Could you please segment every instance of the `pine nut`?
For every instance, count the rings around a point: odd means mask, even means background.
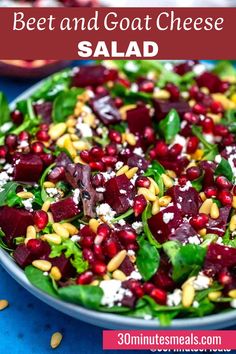
[[[72,158],[75,158],[77,154],[76,150],[73,145],[71,140],[70,137],[69,137],[65,139],[64,144],[64,148],[68,151]]]
[[[199,234],[202,238],[203,237],[207,234],[207,230],[208,229],[204,228],[200,230],[199,229]]]
[[[236,196],[233,196],[232,205],[232,207],[236,209]]]
[[[236,289],[232,289],[234,290],[229,291],[228,295],[231,297],[231,298],[236,299]]]
[[[62,225],[58,223],[54,223],[52,226],[52,227],[56,234],[63,238],[64,239],[70,238],[69,237],[70,235],[68,230]]]
[[[234,214],[231,218],[229,225],[229,228],[231,232],[232,232],[236,230],[236,214]]]
[[[35,239],[36,237],[36,230],[34,226],[31,225],[27,227],[26,234],[26,239],[30,240],[31,239]]]
[[[99,285],[99,281],[98,280],[94,280],[88,285],[97,286]]]
[[[42,236],[41,235],[41,239],[45,240],[54,244],[61,244],[62,241],[61,236],[57,235],[59,234],[53,233],[51,234],[46,234]]]
[[[164,207],[169,205],[172,199],[170,196],[164,196],[160,198],[159,199],[159,205],[160,207]]]
[[[54,265],[51,269],[50,274],[54,280],[58,281],[60,280],[62,276],[61,272],[59,268],[55,266]]]
[[[129,169],[129,166],[127,165],[125,165],[122,167],[116,172],[116,176],[119,176],[126,173]]]
[[[138,189],[138,195],[141,195],[142,194],[145,198],[148,202],[149,201],[153,202],[157,199],[156,198],[155,194],[152,194],[148,189],[144,188],[143,189],[142,187]]]
[[[204,202],[207,198],[204,192],[200,192],[199,194],[202,201]]]
[[[216,124],[220,123],[220,122],[222,118],[222,116],[220,114],[208,113],[207,116],[213,119],[214,123]]]
[[[95,233],[97,233],[97,229],[99,225],[99,221],[96,219],[90,219],[89,222],[89,226],[91,230]]]
[[[127,111],[132,109],[136,108],[136,105],[132,104],[128,105],[126,105],[120,108],[119,110],[122,120],[126,120],[127,118]]]
[[[128,144],[132,146],[135,146],[136,144],[136,139],[134,134],[130,133],[126,133],[125,138]]]
[[[75,141],[72,143],[74,148],[78,151],[80,151],[88,149],[88,147],[89,147],[87,143],[81,140],[77,141]]]
[[[192,154],[191,155],[192,159],[197,160],[197,161],[201,160],[204,154],[204,151],[202,149],[198,149]]]
[[[211,198],[207,199],[206,199],[202,204],[199,210],[199,213],[203,213],[207,215],[211,214],[210,213],[213,202]]]
[[[76,124],[76,119],[72,118],[68,118],[70,119],[67,119],[66,123],[67,127],[74,127]]]
[[[131,179],[133,176],[134,178],[134,176],[138,170],[138,167],[134,167],[130,169],[129,169],[125,174],[128,179]]]
[[[128,278],[127,277],[122,271],[117,269],[118,270],[116,270],[112,273],[112,277],[117,280],[124,281]]]
[[[50,343],[51,348],[55,349],[56,348],[59,346],[61,342],[63,337],[61,333],[60,332],[56,332],[52,335]]]
[[[61,148],[63,148],[65,143],[65,140],[68,138],[70,138],[70,135],[69,134],[65,134],[59,138],[56,142],[57,143],[55,144]]]
[[[65,133],[67,128],[66,124],[62,122],[63,123],[60,123],[53,125],[52,126],[49,130],[49,136],[50,136],[52,140],[56,140],[60,137]]]
[[[32,262],[32,265],[36,268],[44,272],[50,271],[50,270],[52,266],[52,265],[49,261],[43,260],[36,260]]]
[[[70,137],[73,142],[75,142],[79,141],[79,137],[75,134],[70,134]]]
[[[0,311],[1,311],[5,309],[9,306],[9,302],[6,300],[0,300]]]
[[[183,289],[186,285],[191,284],[189,285],[193,285],[194,280],[196,280],[196,276],[193,276],[189,278],[182,284],[181,288]]]
[[[35,196],[30,192],[26,192],[22,191],[22,192],[17,193],[17,196],[22,199],[27,199],[32,198]]]
[[[94,114],[86,114],[83,118],[84,123],[89,125],[91,127],[95,127],[96,125],[96,120]]]
[[[54,188],[55,186],[55,184],[54,183],[49,181],[45,181],[43,184],[44,188]]]
[[[72,127],[69,127],[67,130],[69,134],[75,134],[76,133],[76,129]]]
[[[219,209],[216,203],[213,203],[210,210],[210,215],[212,219],[216,219],[218,218],[220,214]]]
[[[103,280],[111,280],[110,276],[108,275],[110,274],[106,274],[103,276]]]
[[[214,292],[210,292],[208,295],[209,300],[211,301],[215,301],[219,299],[221,297],[222,293],[219,291],[212,291]]]
[[[153,92],[153,97],[157,99],[159,99],[168,100],[170,98],[170,94],[167,90],[161,89],[163,90],[159,89],[161,90],[155,90],[154,94]]]
[[[74,159],[74,163],[79,163],[85,165],[87,164],[79,157],[81,156],[76,156]]]
[[[173,179],[175,179],[177,177],[176,173],[172,170],[166,170],[166,175]]]
[[[167,175],[166,174],[162,174],[161,177],[166,188],[170,188],[172,187],[174,183],[172,179]]]
[[[187,308],[191,306],[194,300],[195,294],[195,292],[194,287],[190,284],[186,284],[183,289],[182,296],[182,305]]]
[[[41,210],[46,211],[44,212],[48,212],[49,208],[50,208],[51,202],[48,200],[46,200],[43,204]]]
[[[150,179],[151,185],[149,189],[152,187],[152,193],[156,194],[157,195],[158,195],[160,191],[159,187],[156,182],[152,178],[148,177],[149,181]]]
[[[109,262],[107,266],[107,270],[110,272],[112,272],[119,268],[119,267],[124,260],[127,254],[126,250],[123,250],[121,251],[114,256]]]
[[[158,198],[153,202],[152,207],[152,215],[156,215],[160,210],[159,200]]]
[[[79,231],[73,224],[69,223],[62,223],[64,224],[60,224],[69,232],[70,235],[74,235],[78,234]]]
[[[53,214],[51,212],[47,212],[48,216],[48,220],[50,224],[51,222],[51,224],[54,223]]]

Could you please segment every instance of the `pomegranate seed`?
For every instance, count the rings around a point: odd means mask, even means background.
[[[28,141],[30,140],[30,136],[29,132],[25,131],[22,131],[18,136],[18,140],[21,141]]]
[[[53,163],[54,159],[53,155],[49,153],[44,153],[40,155],[40,157],[42,160],[45,166],[49,166]]]
[[[149,188],[151,183],[149,179],[147,177],[143,176],[139,176],[136,180],[135,184],[137,188],[138,187]]]
[[[213,186],[211,186],[207,187],[204,191],[204,192],[207,198],[215,198],[217,196],[217,192],[218,192],[217,188]]]
[[[122,99],[120,97],[116,97],[114,100],[115,105],[118,109],[122,107],[124,103]]]
[[[87,260],[91,265],[94,261],[94,256],[93,252],[89,249],[88,248],[84,248],[82,252],[84,259]]]
[[[119,77],[118,80],[118,82],[122,85],[127,88],[130,88],[131,85],[128,79],[123,78]]]
[[[133,242],[136,241],[137,235],[134,230],[130,229],[125,229],[127,230],[123,230],[119,231],[118,235],[120,239],[124,242],[128,244]]]
[[[33,255],[38,256],[42,255],[42,254],[44,251],[44,242],[42,240],[38,239],[30,239],[27,243],[27,247]]]
[[[236,186],[235,184],[232,191],[235,196],[236,194]]]
[[[94,238],[95,238],[96,235],[91,229],[88,225],[83,226],[80,230],[79,233],[79,234],[81,237],[85,237],[90,236]]]
[[[193,153],[197,150],[199,142],[198,138],[194,136],[191,136],[188,140],[186,149],[188,154],[192,154]]]
[[[215,182],[218,188],[222,189],[226,189],[228,190],[232,188],[232,183],[224,176],[217,176]]]
[[[95,93],[99,95],[104,95],[108,94],[108,92],[106,88],[102,86],[98,86],[97,88],[96,86]]]
[[[144,137],[149,144],[153,143],[155,140],[155,132],[153,128],[149,127],[145,127],[144,133]]]
[[[220,93],[224,93],[225,92],[229,89],[230,85],[228,82],[224,81],[222,81],[219,85],[218,90]]]
[[[35,225],[41,230],[45,228],[47,226],[48,222],[48,216],[47,212],[46,212],[42,210],[38,210],[34,212],[33,219]]]
[[[5,139],[5,145],[10,149],[8,150],[14,151],[16,148],[18,144],[17,137],[18,136],[14,134],[10,134],[6,136]]]
[[[215,136],[225,137],[229,134],[229,130],[228,129],[225,125],[221,124],[218,124],[214,126],[214,128],[213,132]]]
[[[43,130],[39,130],[36,134],[36,138],[40,141],[42,141],[46,142],[50,140],[50,137],[47,131]]]
[[[104,256],[102,246],[99,244],[95,244],[93,247],[93,249],[94,255],[97,260],[104,261]]]
[[[104,245],[105,252],[110,259],[114,257],[121,249],[121,248],[118,242],[115,240],[111,238],[106,241],[105,242],[105,247]]]
[[[131,250],[135,252],[138,251],[139,247],[138,243],[136,242],[126,245],[126,249],[129,250]]]
[[[80,156],[82,160],[88,163],[92,160],[91,159],[90,152],[88,150],[84,150],[80,152]]]
[[[155,159],[156,157],[156,150],[155,149],[151,149],[149,152],[149,156],[151,160]]]
[[[186,175],[182,175],[178,178],[178,182],[181,187],[185,186],[188,181],[188,179]]]
[[[0,159],[5,159],[7,155],[8,150],[6,146],[0,146]]]
[[[159,141],[159,143],[158,141],[155,147],[156,156],[161,157],[166,157],[168,153],[168,148],[167,144],[163,141]]]
[[[207,134],[210,133],[212,133],[214,128],[214,122],[212,118],[208,117],[207,117],[201,121],[200,122],[201,125],[203,129],[203,132]]]
[[[200,91],[199,90],[198,86],[194,85],[191,87],[190,86],[189,93],[190,97],[194,99],[195,99],[197,98]]]
[[[172,100],[174,101],[179,100],[180,94],[179,88],[175,85],[171,83],[168,83],[165,88],[166,88],[166,90],[170,93],[171,99]]]
[[[133,208],[135,216],[136,217],[143,213],[143,212],[145,209],[147,205],[147,202],[144,196],[142,194],[137,196],[134,199]]]
[[[226,285],[230,285],[232,282],[232,278],[230,274],[226,271],[221,271],[218,277],[218,280],[221,284],[225,286]]]
[[[92,282],[93,278],[93,273],[91,271],[87,271],[83,273],[78,276],[76,280],[76,284],[80,285],[84,285],[89,284]]]
[[[64,179],[65,175],[65,168],[62,166],[56,166],[48,175],[48,180],[51,182],[56,183]]]
[[[120,144],[122,140],[122,136],[121,135],[118,131],[112,130],[110,130],[108,136],[110,140],[118,144]]]
[[[213,101],[211,105],[211,109],[212,113],[219,114],[219,113],[223,113],[224,109],[221,103],[217,101]]]
[[[149,295],[152,291],[153,289],[154,291],[155,287],[152,283],[148,282],[146,282],[145,284],[144,282],[143,289],[145,294]]]
[[[102,148],[97,146],[95,146],[91,148],[90,152],[90,156],[92,156],[92,158],[96,159],[100,159],[103,155],[104,157],[104,152]]]
[[[95,170],[100,171],[105,171],[106,169],[105,164],[101,161],[93,161],[95,162],[90,162],[89,165],[91,168],[91,169],[97,171]]]
[[[42,154],[44,149],[44,146],[42,142],[37,141],[35,142],[31,145],[31,151],[36,154]]]
[[[170,149],[169,151],[169,155],[172,157],[176,157],[181,154],[183,147],[182,145],[178,144],[174,144]]]
[[[152,93],[154,89],[154,83],[152,81],[144,80],[139,86],[139,91],[147,93]]]
[[[201,104],[200,103],[196,103],[193,107],[192,109],[194,113],[199,114],[205,115],[207,111],[206,108],[207,107],[205,107]]]
[[[82,239],[79,241],[80,245],[84,248],[88,248],[92,247],[92,246],[94,243],[94,237],[90,236],[85,236],[80,238]]]
[[[97,235],[101,236],[105,239],[108,238],[109,234],[110,236],[111,231],[110,227],[107,224],[103,223],[99,225],[97,231]]]
[[[167,300],[167,293],[164,291],[160,289],[156,288],[151,291],[150,295],[158,304],[165,305]]]
[[[198,213],[200,214],[194,216],[190,219],[190,223],[192,227],[193,226],[196,230],[199,230],[205,227],[209,220],[209,219],[208,215],[202,213]]]
[[[109,81],[113,81],[117,80],[118,76],[118,71],[115,69],[110,69],[108,70],[107,70],[105,74],[106,76],[106,82]]]
[[[113,143],[112,145],[112,143],[106,146],[106,151],[107,155],[111,156],[115,156],[117,153],[117,148],[115,144]]]
[[[22,113],[18,110],[13,110],[15,111],[11,112],[11,118],[12,122],[16,125],[19,125],[23,123],[24,117]]]
[[[232,195],[229,191],[230,190],[222,190],[218,193],[217,197],[221,203],[225,206],[227,205],[231,205],[232,204],[232,200],[233,196]]]
[[[101,276],[106,274],[107,268],[106,264],[100,261],[95,261],[92,266],[92,269],[94,273]]]
[[[116,164],[117,160],[117,157],[111,156],[103,156],[101,159],[102,162],[108,167],[112,167]]]
[[[186,112],[184,115],[184,120],[185,120],[191,124],[197,124],[199,121],[199,116],[195,114],[192,112]]]
[[[40,129],[40,130],[47,131],[49,130],[49,128],[48,124],[44,123],[42,123],[39,125]]]
[[[97,188],[102,187],[103,187],[105,183],[105,179],[103,175],[100,173],[98,173],[92,177],[92,183],[93,187]]]
[[[227,146],[231,145],[235,142],[235,138],[233,134],[229,134],[222,139],[222,144],[223,146]]]
[[[199,167],[195,166],[188,168],[186,171],[187,178],[191,181],[192,181],[200,177],[201,175],[201,171]]]

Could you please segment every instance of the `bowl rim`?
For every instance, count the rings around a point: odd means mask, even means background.
[[[4,250],[0,248],[0,263],[7,272],[21,285],[32,294],[44,302],[62,312],[81,320],[98,326],[115,329],[118,328],[127,328],[131,329],[135,328],[144,329],[164,329],[168,328],[175,329],[194,329],[198,328],[205,329],[207,328],[216,329],[228,327],[236,323],[236,310],[210,315],[202,317],[173,319],[169,327],[161,327],[156,319],[147,320],[140,318],[123,316],[116,314],[96,311],[88,309],[79,305],[67,302],[53,297],[37,288],[29,282],[23,270],[16,264],[11,256]],[[10,105],[10,109],[13,109],[18,101],[27,98],[31,95],[45,82],[46,78],[35,84],[14,99]]]

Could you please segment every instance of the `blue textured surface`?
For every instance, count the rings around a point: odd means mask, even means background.
[[[102,329],[92,326],[71,318],[51,308],[37,299],[20,286],[0,267],[0,298],[9,300],[10,307],[0,313],[0,353],[19,354],[31,354],[53,353],[49,345],[51,334],[56,331],[61,331],[64,337],[60,347],[55,352],[59,354],[81,354],[98,354],[103,352],[102,347]],[[4,91],[10,101],[36,82],[31,80],[25,81],[19,81],[0,78],[0,91]],[[145,351],[127,351],[126,353],[132,354],[137,353],[143,354]],[[120,353],[120,351],[110,351],[107,353]],[[236,353],[235,350],[230,353]]]

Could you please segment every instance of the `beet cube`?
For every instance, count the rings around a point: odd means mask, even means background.
[[[80,209],[78,207],[75,203],[72,197],[69,197],[51,204],[51,211],[53,215],[53,218],[55,222],[59,222],[63,220],[69,219],[79,214],[80,213]]]
[[[72,161],[70,157],[64,152],[61,152],[57,157],[55,160],[56,165],[59,167],[64,167],[64,168],[68,166],[68,165],[72,163]]]
[[[190,111],[190,109],[189,105],[185,100],[173,101],[168,101],[156,99],[154,99],[154,103],[155,113],[157,120],[159,121],[166,117],[167,113],[168,114],[171,109],[175,109],[179,114],[181,116],[183,116],[183,114]]]
[[[221,79],[216,75],[210,72],[205,72],[197,78],[196,79],[197,83],[199,87],[207,87],[211,93],[215,93],[220,91],[219,90],[221,83]]]
[[[189,163],[189,161],[187,158],[187,157],[179,155],[178,157],[173,160],[174,159],[160,158],[157,160],[162,164],[165,169],[172,170],[178,175],[182,174],[181,173],[186,167]]]
[[[103,96],[101,97],[97,97],[91,101],[91,105],[94,112],[102,123],[106,125],[113,124],[117,123],[121,121],[121,118],[120,113],[115,104],[113,100],[110,96]]]
[[[119,268],[125,275],[129,276],[135,269],[133,264],[130,260],[128,256],[126,256],[124,260],[121,264]]]
[[[212,219],[210,218],[208,223],[207,226],[207,233],[211,233],[216,234],[220,236],[223,236],[226,230],[227,224],[228,221],[231,208],[230,206],[226,206],[221,208],[220,209],[220,214],[218,218],[216,219]]]
[[[143,134],[146,127],[150,127],[151,125],[150,112],[148,108],[144,105],[140,105],[133,109],[128,110],[126,113],[127,117],[127,121],[129,129],[132,133],[138,133]]]
[[[40,178],[43,168],[43,163],[41,159],[38,155],[29,153],[30,154],[20,154],[20,155],[15,162],[14,171],[14,179],[15,181],[24,182],[38,182],[39,178]]]
[[[105,203],[108,203],[111,207],[113,209],[118,213],[123,213],[125,212],[131,207],[135,194],[134,186],[126,176],[125,174],[124,174],[117,177],[112,178],[106,182],[105,186],[106,192],[105,190],[104,197]]]
[[[22,268],[24,268],[32,263],[33,259],[33,257],[30,251],[26,246],[27,245],[22,244],[20,246],[19,244],[13,254],[13,257],[18,265]]]
[[[141,170],[144,171],[148,168],[149,164],[149,163],[145,158],[141,156],[136,154],[132,154],[128,159],[127,161],[127,165],[132,168],[133,167],[138,167],[140,171]]]
[[[177,241],[184,243],[188,242],[188,238],[197,236],[199,239],[200,242],[200,239],[197,233],[188,222],[185,222],[179,226],[175,231],[175,233],[171,236],[169,238],[170,240]]]
[[[95,86],[103,85],[107,80],[108,69],[101,65],[93,65],[89,66],[83,66],[77,69],[79,70],[72,78],[72,86],[79,87]]]
[[[221,245],[217,244],[210,244],[208,248],[205,260],[204,267],[205,272],[209,275],[213,276],[217,275],[220,271],[226,268],[229,269],[236,266],[236,249],[234,248]]]
[[[53,258],[50,258],[50,263],[51,261],[52,265],[58,267],[62,275],[62,278],[69,278],[75,275],[75,270],[72,265],[69,258],[66,258],[64,254],[61,255],[61,256]]]
[[[37,116],[41,117],[42,121],[42,123],[50,124],[52,121],[51,116],[52,118],[52,102],[43,102],[41,103],[35,103],[34,106],[34,110]]]
[[[182,189],[180,186],[174,186],[169,189],[168,188],[167,194],[172,197],[172,202],[177,206],[180,211],[182,215],[196,215],[198,212],[200,205],[199,195],[195,188],[191,187],[187,188],[183,187]]]
[[[4,233],[6,237],[6,241],[8,245],[12,247],[13,245],[13,240],[15,237],[24,236],[26,235],[26,230],[29,225],[33,225],[34,224],[32,215],[30,212],[23,209],[19,209],[11,207],[5,206],[1,208],[0,209],[0,227]]]
[[[171,236],[172,238],[175,233],[175,231],[183,221],[180,211],[176,206],[169,206],[155,215],[152,216],[148,221],[148,223],[150,230],[155,238],[156,238],[158,242],[162,243],[166,242]]]

